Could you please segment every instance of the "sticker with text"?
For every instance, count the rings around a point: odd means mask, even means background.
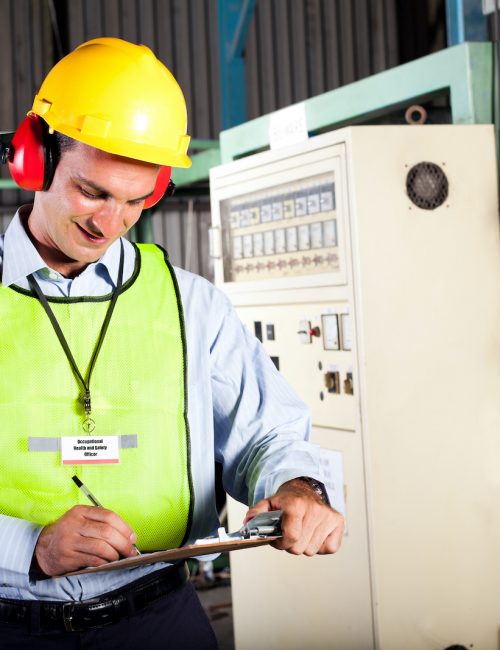
[[[90,464],[110,464],[119,462],[119,436],[115,436],[83,437],[70,436],[61,438],[62,463],[71,465]]]

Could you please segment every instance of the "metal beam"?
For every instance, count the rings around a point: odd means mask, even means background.
[[[241,8],[239,12],[239,16],[228,53],[230,59],[243,56],[250,23],[253,13],[255,5],[255,0],[243,0]]]
[[[310,133],[365,121],[438,94],[449,92],[453,122],[462,124],[489,123],[494,122],[493,107],[494,86],[493,81],[493,51],[491,43],[465,43],[438,52],[304,101],[308,128]],[[259,150],[269,147],[269,114],[220,133],[221,155],[223,163]]]
[[[447,36],[448,47],[466,42],[477,41],[488,41],[488,37],[487,22],[481,7],[481,3],[477,0],[446,0],[446,14]]]
[[[176,168],[172,170],[172,179],[178,187],[184,187],[196,183],[208,180],[210,168],[221,164],[220,150],[218,149],[208,149],[192,156],[192,166],[186,169]]]
[[[246,82],[244,54],[244,47],[256,0],[218,0],[219,55],[221,99],[221,123],[223,130],[242,123],[246,120]]]
[[[210,139],[199,139],[191,138],[190,142],[189,147],[191,151],[211,149],[219,149],[219,141]]]

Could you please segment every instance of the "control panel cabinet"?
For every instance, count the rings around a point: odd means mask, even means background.
[[[500,586],[500,484],[498,466],[500,455],[500,251],[496,165],[493,126],[356,126],[322,135],[290,148],[260,153],[211,170],[212,244],[217,285],[229,295],[245,325],[260,339],[271,358],[312,411],[312,440],[323,447],[324,476],[336,507],[345,513],[347,530],[341,550],[335,556],[297,557],[266,547],[231,556],[236,649],[440,650],[454,644],[486,650],[498,649]],[[245,508],[229,501],[230,529],[239,528]]]

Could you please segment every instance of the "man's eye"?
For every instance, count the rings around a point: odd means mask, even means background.
[[[80,192],[87,198],[94,199],[98,199],[102,198],[102,195],[100,194],[95,194],[91,192],[90,192],[82,187],[80,187]]]

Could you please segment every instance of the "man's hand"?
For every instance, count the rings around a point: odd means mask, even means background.
[[[116,513],[100,507],[77,505],[72,508],[56,521],[43,529],[37,542],[34,557],[41,571],[48,576],[57,576],[86,566],[98,566],[123,557],[135,556],[137,552],[134,546],[137,537],[130,528]]]
[[[244,523],[258,514],[274,510],[282,510],[282,538],[272,544],[277,548],[298,555],[303,554],[307,556],[335,553],[340,547],[344,530],[344,517],[329,506],[324,504],[314,490],[303,481],[295,479],[283,484],[274,496],[259,501],[248,511]]]

